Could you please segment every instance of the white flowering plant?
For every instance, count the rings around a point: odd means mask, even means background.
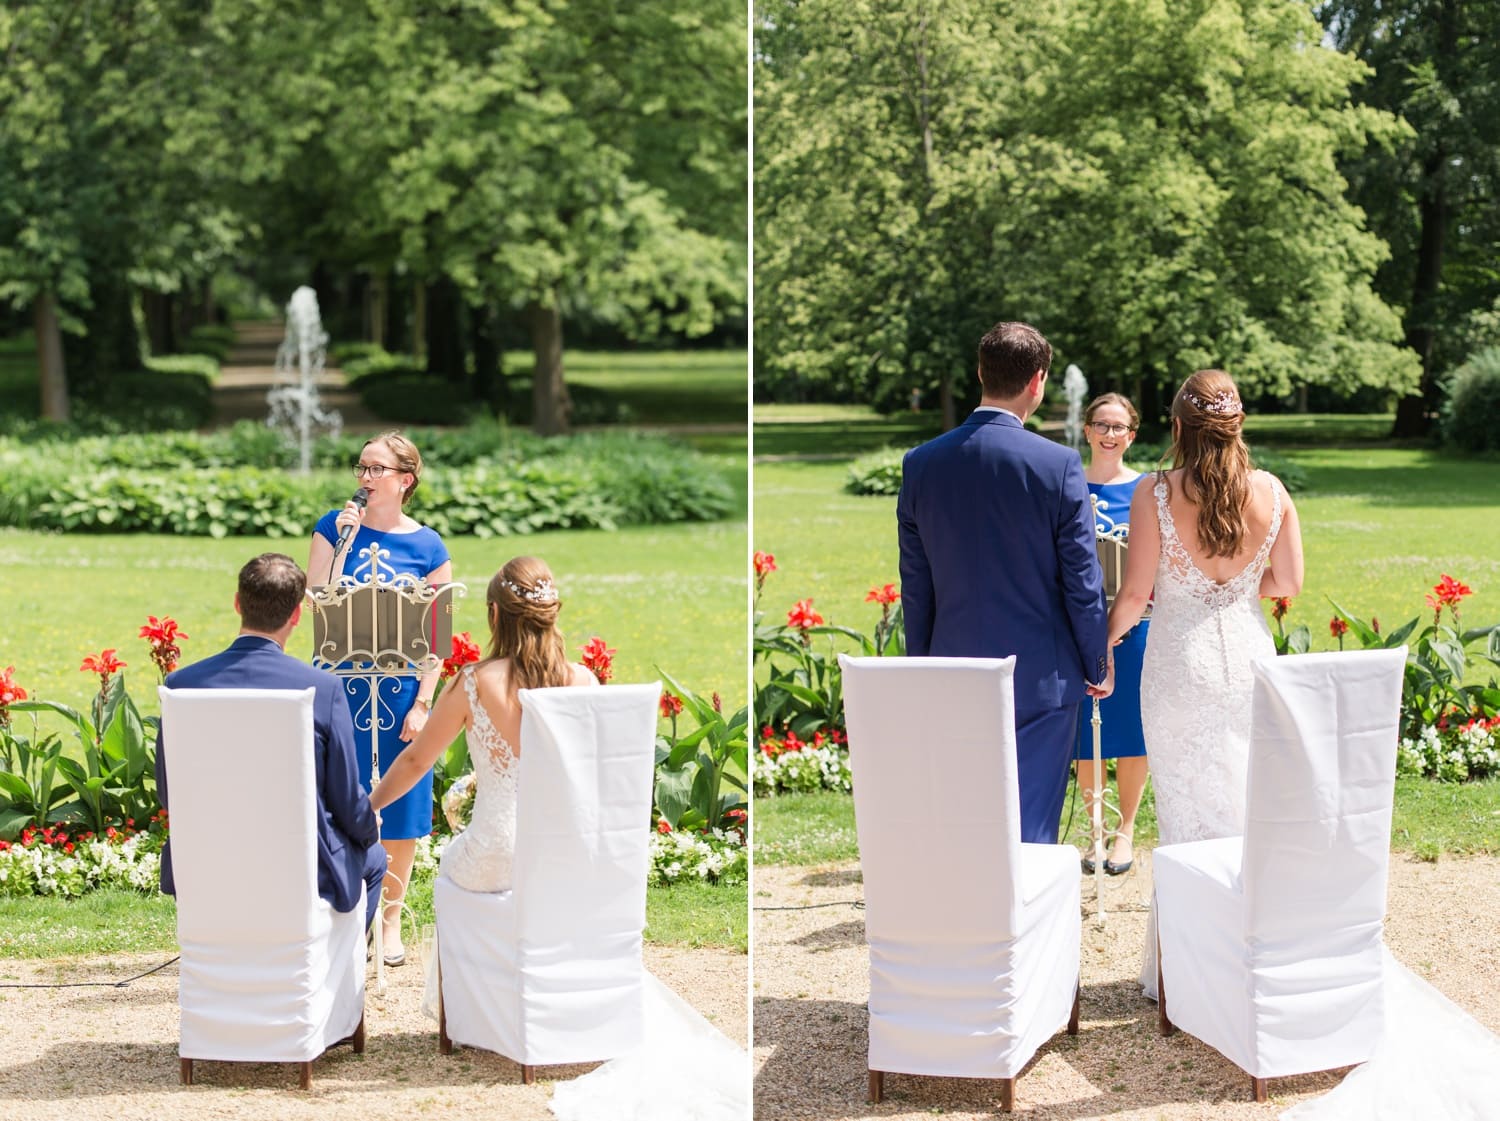
[[[756,797],[829,789],[847,793],[853,790],[846,739],[836,727],[825,734],[821,729],[805,742],[789,729],[779,738],[770,727],[764,727],[754,761],[753,784]]]
[[[151,894],[160,889],[160,854],[166,832],[154,823],[151,829],[131,833],[111,828],[103,836],[92,833],[70,834],[63,828],[27,829],[15,843],[0,841],[0,896],[53,895],[73,899],[95,889],[116,888]]]
[[[1463,781],[1500,773],[1500,716],[1490,718],[1475,718],[1461,723],[1445,719],[1419,728],[1414,735],[1403,736],[1398,745],[1397,774],[1431,777],[1446,781]]]
[[[737,829],[716,829],[698,832],[663,829],[659,822],[650,839],[651,866],[650,883],[663,885],[695,879],[718,884],[746,883],[748,876],[748,852],[743,833]]]

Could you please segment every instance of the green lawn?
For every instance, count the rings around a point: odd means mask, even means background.
[[[189,636],[183,656],[190,661],[218,651],[232,639],[238,625],[232,607],[236,571],[247,558],[266,550],[285,551],[304,564],[309,544],[303,539],[236,538],[221,540],[138,535],[84,536],[0,530],[0,600],[7,622],[0,640],[0,666],[15,665],[17,680],[35,697],[85,706],[97,680],[77,670],[84,655],[112,646],[128,664],[127,681],[142,710],[155,713],[156,674],[138,631],[148,615],[172,615]],[[510,556],[524,552],[545,557],[557,573],[564,600],[560,621],[572,654],[593,634],[602,635],[616,650],[616,680],[654,680],[659,665],[696,691],[718,690],[733,707],[746,699],[745,606],[746,525],[741,521],[600,531],[557,531],[504,540],[449,539],[456,579],[468,585],[468,595],[458,600],[455,629],[484,635],[484,589],[491,575]],[[292,637],[292,650],[304,654],[312,634],[305,627]]]
[[[1443,854],[1500,854],[1500,779],[1460,784],[1444,784],[1422,779],[1401,778],[1397,780],[1392,828],[1392,850],[1430,860]],[[853,798],[847,794],[825,791],[756,799],[754,809],[754,860],[757,865],[812,865],[858,859]],[[1158,839],[1152,793],[1149,782],[1133,834],[1139,847],[1154,847]],[[1062,815],[1061,839],[1080,843],[1081,804],[1075,798],[1076,788],[1071,785]]]
[[[175,903],[169,896],[147,896],[116,890],[94,892],[72,901],[44,897],[0,898],[0,959],[106,955],[118,953],[177,953]],[[748,952],[747,889],[742,885],[720,887],[699,882],[648,887],[646,940],[656,944],[693,947],[716,946]],[[409,942],[422,927],[432,923],[431,878],[418,878],[411,893],[411,919],[404,921],[405,935]]]
[[[747,353],[742,350],[679,350],[675,351],[620,351],[598,352],[568,351],[563,358],[568,383],[606,390],[631,408],[634,422],[641,425],[747,425]],[[535,358],[528,352],[506,352],[506,372],[529,374]]]
[[[1332,615],[1329,596],[1360,617],[1378,616],[1385,630],[1427,611],[1423,597],[1443,572],[1469,583],[1475,594],[1463,603],[1462,619],[1472,626],[1500,620],[1500,459],[1460,459],[1421,449],[1356,446],[1330,449],[1287,449],[1282,453],[1307,469],[1310,489],[1296,496],[1306,556],[1306,580],[1287,622],[1304,622],[1312,629],[1314,650],[1335,647],[1326,625]],[[855,496],[842,492],[847,462],[780,462],[755,464],[754,548],[774,553],[780,570],[769,578],[759,606],[775,618],[806,596],[825,617],[869,632],[879,611],[863,599],[869,587],[898,580],[894,498]]]

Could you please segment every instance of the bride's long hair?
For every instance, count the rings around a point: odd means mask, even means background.
[[[513,694],[516,689],[563,686],[570,683],[571,673],[562,636],[555,625],[561,604],[550,568],[539,557],[519,556],[508,561],[492,578],[487,589],[487,606],[491,635],[489,658],[510,658],[509,688]]]
[[[1177,393],[1171,408],[1175,439],[1169,451],[1174,467],[1184,469],[1184,496],[1197,504],[1197,528],[1199,540],[1209,556],[1233,557],[1240,551],[1246,530],[1244,515],[1250,496],[1250,457],[1242,436],[1244,409],[1233,379],[1222,370],[1201,370],[1189,376]]]

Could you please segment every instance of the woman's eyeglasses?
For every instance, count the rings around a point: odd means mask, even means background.
[[[391,467],[381,464],[356,464],[352,466],[352,471],[356,479],[363,479],[366,475],[373,480],[381,479],[386,472],[398,472],[402,469],[395,467]]]
[[[1103,422],[1090,422],[1088,426],[1097,436],[1122,436],[1133,430],[1127,424],[1114,424]]]

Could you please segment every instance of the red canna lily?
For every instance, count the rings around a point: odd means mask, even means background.
[[[769,574],[777,570],[774,555],[770,553],[758,550],[753,553],[753,565],[755,576],[755,584],[757,593],[761,590],[765,581]]]
[[[127,665],[115,656],[115,648],[107,648],[97,655],[86,656],[80,667],[80,672],[87,672],[96,673],[106,678]]]
[[[582,648],[581,663],[593,673],[601,685],[607,683],[612,676],[612,657],[617,653],[616,649],[607,647],[603,638],[598,636],[592,636]]]
[[[467,630],[451,637],[451,655],[444,659],[441,677],[445,680],[453,676],[464,666],[479,661],[481,656],[481,649]]]
[[[882,587],[874,587],[869,590],[865,598],[865,602],[874,602],[887,607],[899,601],[900,593],[895,584],[888,583]]]
[[[804,631],[813,626],[822,625],[824,621],[823,617],[812,609],[812,598],[798,600],[795,605],[788,613],[788,626],[797,628]]]
[[[1291,597],[1273,597],[1272,616],[1274,620],[1279,621],[1285,618],[1289,611],[1291,602]]]
[[[1443,573],[1439,582],[1433,586],[1432,592],[1426,596],[1427,605],[1435,610],[1434,626],[1440,620],[1443,607],[1448,607],[1452,612],[1456,626],[1458,619],[1458,608],[1460,601],[1473,593],[1471,587]]]
[[[140,629],[139,636],[148,640],[151,657],[163,678],[176,669],[181,653],[177,640],[186,640],[189,636],[180,630],[176,621],[169,617],[148,616],[148,623]]]
[[[672,832],[672,826],[664,819],[659,819],[656,828],[659,833],[664,835]]]
[[[663,718],[675,717],[683,711],[683,704],[682,699],[672,694],[664,692],[661,696],[659,702],[660,713]]]

